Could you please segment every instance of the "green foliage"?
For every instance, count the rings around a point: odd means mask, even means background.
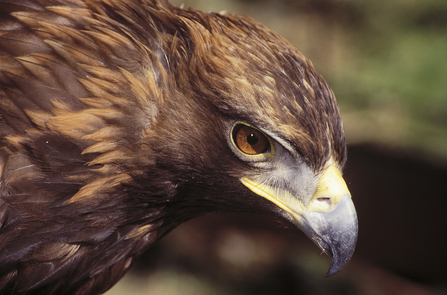
[[[447,157],[447,17],[447,1],[366,1],[357,6],[363,17],[362,25],[355,28],[345,28],[353,38],[352,44],[356,47],[355,58],[351,59],[349,70],[340,69],[340,72],[332,85],[342,106],[348,112],[369,112],[376,114],[385,111],[401,125],[400,133],[391,138],[373,137],[373,141],[403,148],[416,149]],[[369,141],[369,136],[351,139],[356,142]],[[393,126],[378,126],[380,132],[385,128],[393,128]]]

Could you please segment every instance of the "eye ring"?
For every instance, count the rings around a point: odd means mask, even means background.
[[[243,124],[238,123],[234,125],[232,132],[232,140],[233,144],[237,147],[240,152],[247,155],[252,156],[269,153],[271,150],[271,143],[267,136],[256,128]]]

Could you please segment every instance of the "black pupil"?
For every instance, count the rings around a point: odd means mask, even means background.
[[[252,133],[251,134],[247,136],[247,142],[251,145],[253,145],[257,143],[258,141],[258,136],[256,134]]]

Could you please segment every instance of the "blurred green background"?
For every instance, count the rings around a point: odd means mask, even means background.
[[[445,190],[447,176],[447,0],[365,0],[361,1],[309,0],[252,0],[188,1],[174,0],[173,4],[205,11],[235,13],[249,16],[275,30],[301,50],[334,90],[341,108],[349,149],[348,164],[344,173],[358,210],[360,232],[357,250],[347,268],[333,277],[325,279],[324,275],[330,262],[303,234],[278,220],[262,216],[222,215],[202,217],[184,224],[164,238],[137,262],[126,277],[106,294],[384,294],[447,294],[447,195]]]

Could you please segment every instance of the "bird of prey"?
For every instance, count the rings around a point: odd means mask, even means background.
[[[352,256],[357,238],[357,218],[350,194],[341,174],[346,158],[346,144],[338,107],[333,92],[307,59],[295,48],[277,34],[250,18],[182,9],[160,0],[0,0],[0,294],[97,294],[105,292],[122,277],[134,259],[158,239],[183,222],[194,217],[215,212],[244,212],[274,214],[289,221],[300,229],[333,259],[327,276],[340,270]]]

